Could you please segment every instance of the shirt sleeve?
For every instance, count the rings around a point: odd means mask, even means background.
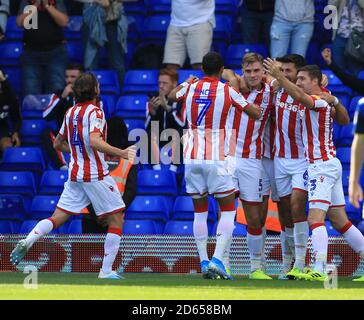
[[[245,107],[249,105],[249,102],[239,93],[233,88],[231,87],[229,87],[229,92],[232,104],[234,107],[242,111],[246,108]]]
[[[359,105],[356,110],[355,112],[353,124],[354,124],[354,132],[357,134],[364,134],[364,107]]]
[[[60,135],[61,135],[64,140],[68,140],[68,131],[66,121],[66,114],[65,116],[60,129],[58,133]]]
[[[178,102],[183,100],[187,92],[188,88],[191,85],[186,85],[176,92],[176,97]]]
[[[313,95],[311,97],[313,101],[314,105],[312,109],[311,107],[311,110],[316,111],[318,111],[323,108],[329,107],[329,104],[324,100],[321,97]]]
[[[102,136],[104,132],[105,121],[102,110],[98,109],[96,109],[90,113],[89,130],[90,134],[96,132],[101,134]]]

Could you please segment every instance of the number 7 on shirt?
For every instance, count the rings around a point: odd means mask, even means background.
[[[198,126],[200,125],[208,110],[211,105],[211,99],[205,98],[196,98],[195,101],[195,103],[204,105],[203,106],[202,109],[198,115],[196,122],[197,127]]]

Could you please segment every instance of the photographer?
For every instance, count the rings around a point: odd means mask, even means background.
[[[66,66],[68,62],[68,54],[63,32],[63,28],[67,26],[68,22],[68,18],[63,0],[22,0],[16,21],[17,25],[24,28],[24,38],[23,36],[24,48],[20,61],[22,68],[23,90],[23,95],[47,93],[53,93],[63,89],[64,85],[64,74]],[[38,28],[29,28],[24,23],[34,23],[34,17],[29,17],[33,14],[37,14]],[[33,6],[31,11],[25,10],[29,5]],[[33,11],[36,7],[36,12]]]
[[[20,146],[20,139],[19,134],[21,126],[21,118],[20,105],[18,99],[9,82],[6,78],[3,72],[0,69],[0,156],[7,147]]]
[[[181,148],[180,138],[182,135],[182,131],[185,126],[185,118],[184,111],[182,108],[182,104],[169,102],[167,98],[168,94],[177,86],[178,78],[178,72],[174,69],[161,69],[159,73],[158,86],[159,84],[159,92],[149,94],[149,100],[147,104],[147,117],[145,126],[148,133],[149,141],[148,145],[149,149],[148,154],[154,170],[161,170],[159,158],[160,148],[168,143],[161,134],[166,129],[175,129],[175,135],[173,136],[172,151],[172,162],[170,166],[170,171],[177,172],[177,167],[176,165],[181,163],[181,152],[176,152],[177,148]]]

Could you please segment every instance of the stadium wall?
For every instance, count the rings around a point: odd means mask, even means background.
[[[0,235],[0,271],[22,271],[26,265],[34,265],[42,272],[98,272],[101,267],[104,248],[104,235],[84,235],[59,235],[47,236],[33,246],[24,259],[17,267],[12,266],[9,260],[9,256],[16,243],[24,237],[20,235]],[[200,272],[198,255],[193,237],[189,236],[165,235],[123,235],[119,251],[114,266],[120,272],[141,272],[174,273],[184,274]],[[328,263],[336,265],[339,276],[359,276],[364,272],[359,255],[352,250],[341,237],[329,237]],[[246,241],[246,237],[234,237],[231,252],[231,265],[233,274],[246,276],[249,272],[249,255]],[[281,266],[281,249],[279,236],[268,236],[266,242],[267,273],[271,275],[279,274]],[[208,244],[209,257],[213,254],[215,243],[215,237],[210,237]],[[312,252],[311,239],[309,239],[306,263],[311,262]]]

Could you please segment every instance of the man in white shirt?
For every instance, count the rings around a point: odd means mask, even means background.
[[[202,60],[203,56],[210,51],[215,23],[214,11],[215,9],[215,0],[172,0],[171,21],[167,33],[167,37],[165,46],[163,63],[169,68],[178,68],[183,67],[187,54],[193,69],[201,69]]]

